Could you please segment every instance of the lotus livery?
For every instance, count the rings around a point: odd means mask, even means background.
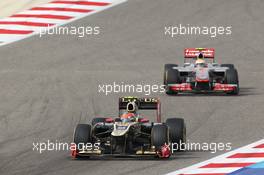
[[[186,137],[186,130],[184,120],[181,118],[168,118],[165,123],[161,121],[161,107],[159,99],[147,97],[148,98],[126,97],[121,97],[119,100],[119,115],[115,118],[94,118],[90,124],[77,124],[74,134],[74,149],[72,149],[72,158],[78,158],[96,156],[151,156],[161,158],[168,158],[171,156],[172,152],[170,148],[171,143],[185,143]],[[141,113],[145,110],[155,110],[156,122],[151,122]]]

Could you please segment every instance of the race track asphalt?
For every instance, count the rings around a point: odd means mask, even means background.
[[[214,154],[207,151],[197,151],[180,153],[169,160],[111,159],[101,159],[74,161],[70,158],[68,151],[53,151],[40,154],[32,149],[32,142],[49,140],[64,142],[71,142],[74,128],[77,123],[87,123],[95,116],[117,116],[117,97],[128,94],[113,93],[107,96],[97,92],[98,84],[103,84],[123,81],[130,84],[145,83],[153,84],[162,82],[163,69],[164,63],[175,63],[182,62],[184,47],[212,47],[216,49],[216,57],[224,63],[234,63],[238,70],[241,88],[240,96],[202,95],[185,95],[168,97],[164,94],[152,94],[162,99],[162,114],[164,118],[174,116],[183,117],[186,122],[188,139],[193,142],[231,142],[233,149],[263,138],[264,130],[263,109],[264,99],[264,69],[263,31],[264,23],[264,2],[260,0],[196,0],[164,0],[160,1],[148,0],[129,0],[128,2],[67,25],[81,26],[92,25],[101,27],[101,35],[82,38],[60,35],[40,37],[36,36],[0,48],[0,163],[0,175],[26,174],[51,175],[55,174],[98,175],[105,174],[128,175],[147,174],[164,174],[210,158],[222,153],[218,152]],[[164,35],[164,27],[177,24],[232,26],[232,35],[213,38],[206,36],[181,36],[173,38]]]

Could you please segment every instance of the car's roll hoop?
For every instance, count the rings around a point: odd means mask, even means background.
[[[159,99],[154,97],[142,97],[140,98],[132,96],[128,96],[124,97],[120,97],[119,100],[119,114],[121,110],[125,110],[127,108],[127,104],[134,102],[137,106],[138,110],[156,110],[157,112],[157,122],[160,123],[161,121],[161,104]]]

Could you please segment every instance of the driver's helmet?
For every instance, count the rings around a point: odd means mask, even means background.
[[[133,102],[131,102],[127,104],[127,106],[126,110],[120,117],[121,121],[123,122],[134,121],[136,116],[137,107],[135,103]]]
[[[202,52],[200,52],[197,57],[197,59],[204,59],[204,56]]]
[[[135,118],[137,116],[133,113],[125,113],[123,114],[122,114],[120,118],[122,122],[131,122],[135,121]]]
[[[197,59],[195,63],[195,66],[198,67],[206,67],[206,64],[204,59]]]

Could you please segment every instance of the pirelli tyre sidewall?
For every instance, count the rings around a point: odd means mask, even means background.
[[[182,148],[184,147],[180,144],[186,143],[186,126],[183,118],[168,118],[166,121],[166,125],[167,125],[169,130],[169,134],[170,142],[178,145],[178,147],[177,151],[183,150],[178,148]]]
[[[233,95],[238,95],[239,93],[239,80],[238,73],[236,69],[227,69],[226,72],[225,78],[225,82],[226,84],[230,84],[237,85],[237,87],[234,91],[227,93]]]
[[[78,124],[75,129],[74,136],[74,143],[75,143],[77,147],[77,149],[79,145],[80,150],[82,145],[86,145],[87,143],[91,143],[92,139],[91,135],[92,133],[92,126],[89,124]]]
[[[151,143],[153,147],[154,145],[156,149],[160,149],[164,144],[169,144],[169,133],[168,128],[166,124],[157,124],[152,127],[151,134]]]

